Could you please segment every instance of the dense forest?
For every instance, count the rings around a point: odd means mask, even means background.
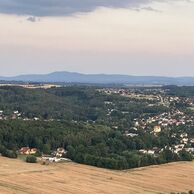
[[[23,146],[35,147],[45,154],[49,154],[53,150],[62,146],[67,149],[67,157],[77,162],[103,167],[117,169],[124,169],[154,164],[158,164],[178,160],[191,160],[190,156],[186,153],[183,152],[181,157],[167,149],[165,150],[156,157],[149,155],[143,155],[138,153],[137,150],[142,149],[151,148],[154,146],[162,147],[165,145],[170,145],[170,140],[161,134],[160,138],[143,132],[136,138],[127,137],[123,136],[121,132],[102,125],[88,124],[81,123],[77,124],[71,124],[68,122],[57,122],[53,121],[49,122],[41,121],[24,121],[16,120],[14,121],[6,121],[0,122],[0,141],[3,146],[10,150],[16,150]]]
[[[129,99],[125,97],[117,95],[106,95],[98,92],[95,87],[81,87],[77,86],[57,88],[46,89],[38,89],[32,90],[26,89],[19,87],[10,87],[6,86],[0,88],[0,110],[4,110],[4,114],[9,116],[13,111],[18,110],[22,114],[21,117],[24,118],[31,118],[37,117],[41,119],[47,120],[51,119],[75,121],[88,121],[92,122],[93,121],[97,122],[101,124],[113,125],[117,124],[123,127],[131,127],[131,122],[134,118],[139,117],[142,113],[157,114],[166,110],[167,108],[162,106],[158,107],[159,106],[149,107],[147,106],[148,100],[142,101],[135,99]],[[108,110],[112,110],[111,117],[107,116]],[[105,104],[105,102],[109,102],[109,100],[113,104]],[[128,112],[128,114],[122,114],[122,112]]]
[[[147,100],[130,99],[117,94],[109,95],[98,92],[98,88],[74,86],[68,87],[44,89],[36,89],[32,90],[19,87],[9,87],[5,86],[0,88],[0,109],[4,111],[4,115],[6,119],[0,120],[0,151],[2,155],[14,157],[14,153],[21,147],[26,146],[38,148],[41,153],[47,154],[59,147],[64,147],[67,151],[67,157],[76,162],[113,169],[125,169],[155,164],[160,164],[168,162],[183,160],[192,160],[192,156],[183,150],[178,154],[172,152],[169,147],[178,141],[173,137],[168,134],[179,129],[172,129],[172,132],[164,131],[156,136],[152,133],[148,133],[149,129],[134,131],[133,127],[134,118],[150,115],[160,114],[165,111],[168,111],[168,107],[160,106],[147,106],[151,102]],[[142,154],[138,150],[144,149],[150,149],[154,147],[166,149],[156,155]],[[135,132],[138,136],[134,137],[126,136],[123,132],[127,129],[130,133]],[[21,115],[16,119],[12,119],[10,115],[17,110]],[[188,133],[193,134],[193,130],[189,130]],[[33,120],[34,117],[39,118],[39,120]],[[180,128],[181,132],[184,129]]]

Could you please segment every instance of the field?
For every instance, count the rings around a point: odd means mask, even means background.
[[[123,171],[112,171],[73,163],[55,164],[47,166],[43,166],[39,164],[28,164],[18,160],[13,160],[1,157],[0,158],[0,194],[77,194],[123,194],[146,193],[166,193],[194,190],[194,186],[193,182],[194,178],[194,162],[183,162],[164,165],[147,167],[133,170]]]

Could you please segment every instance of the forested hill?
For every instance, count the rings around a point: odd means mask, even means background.
[[[126,126],[127,127],[132,119],[136,117],[143,112],[152,112],[163,111],[165,107],[147,107],[146,101],[142,101],[136,102],[136,100],[129,100],[128,98],[117,95],[106,95],[97,91],[97,89],[93,87],[79,87],[74,86],[70,87],[45,89],[27,89],[20,87],[13,87],[5,86],[0,88],[0,110],[4,110],[4,115],[10,116],[15,110],[21,113],[21,118],[28,118],[32,119],[35,117],[42,119],[60,119],[64,120],[85,121],[97,121],[105,123],[117,123],[118,120],[122,119]],[[112,117],[115,118],[110,120],[110,118],[107,114],[109,109],[113,109],[113,105],[106,105],[105,102],[110,100],[114,105],[115,111],[112,111]],[[129,110],[129,114],[124,115],[120,112]]]
[[[45,89],[29,89],[18,87],[4,86],[0,88],[0,153],[4,156],[13,157],[17,156],[17,151],[22,147],[37,148],[42,154],[50,154],[59,147],[64,147],[67,151],[66,157],[76,162],[102,167],[114,169],[124,169],[183,160],[192,160],[192,155],[183,149],[176,153],[173,151],[174,147],[180,144],[182,140],[181,135],[186,133],[188,140],[192,140],[194,136],[193,128],[194,124],[193,119],[193,112],[190,106],[194,99],[189,99],[176,96],[177,93],[181,95],[187,91],[189,96],[193,89],[189,88],[169,88],[165,89],[157,88],[151,88],[125,89],[86,87],[75,86]],[[162,129],[159,133],[155,134],[153,130],[155,125],[158,125],[157,120],[152,123],[148,122],[151,118],[164,120],[165,113],[173,119],[173,115],[180,121],[185,117],[185,124],[181,126],[174,125],[170,125]],[[191,141],[187,143],[188,148],[192,149],[194,145]],[[145,151],[149,150],[155,154],[142,153],[141,150]]]
[[[47,82],[51,83],[51,82],[72,83],[80,83],[101,84],[122,84],[143,85],[194,85],[194,77],[168,77],[146,76],[132,76],[128,75],[110,74],[85,74],[69,72],[63,71],[65,72],[56,72],[48,74],[39,74],[25,75],[21,75],[13,77],[0,77],[0,80],[9,81],[13,81],[34,82]]]
[[[13,114],[14,111],[18,111],[22,119],[26,118],[30,119],[37,118],[41,120],[52,120],[52,119],[76,121],[88,121],[104,123],[113,126],[119,124],[126,128],[130,127],[131,121],[143,114],[159,114],[166,111],[170,108],[161,105],[149,106],[149,103],[153,103],[152,100],[144,99],[139,100],[134,98],[130,98],[117,94],[108,95],[102,92],[99,92],[98,88],[86,86],[73,86],[57,88],[43,89],[27,89],[22,87],[8,86],[2,86],[0,89],[0,111],[3,111],[4,116],[10,118]],[[168,86],[164,88],[168,95],[175,96],[177,95],[185,97],[193,97],[194,87],[184,87]]]

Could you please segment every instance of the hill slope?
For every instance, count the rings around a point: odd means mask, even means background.
[[[64,194],[68,193],[75,194],[116,194],[120,193],[125,194],[141,193],[148,194],[152,194],[178,192],[188,191],[194,188],[192,181],[194,178],[194,162],[182,162],[165,165],[148,167],[127,171],[112,171],[73,163],[61,164],[54,164],[47,166],[43,166],[39,164],[28,164],[18,160],[13,160],[0,157],[0,188],[1,194],[9,194],[13,193],[22,194],[54,194],[52,193]]]

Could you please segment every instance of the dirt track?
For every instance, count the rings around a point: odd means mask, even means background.
[[[82,165],[71,163],[50,165],[48,166],[43,166],[39,164],[28,164],[18,160],[13,160],[0,157],[0,194],[77,194],[115,194],[160,193],[165,193],[187,191],[194,189],[194,162],[182,162],[159,166],[155,166],[132,170],[126,171],[113,171]]]

